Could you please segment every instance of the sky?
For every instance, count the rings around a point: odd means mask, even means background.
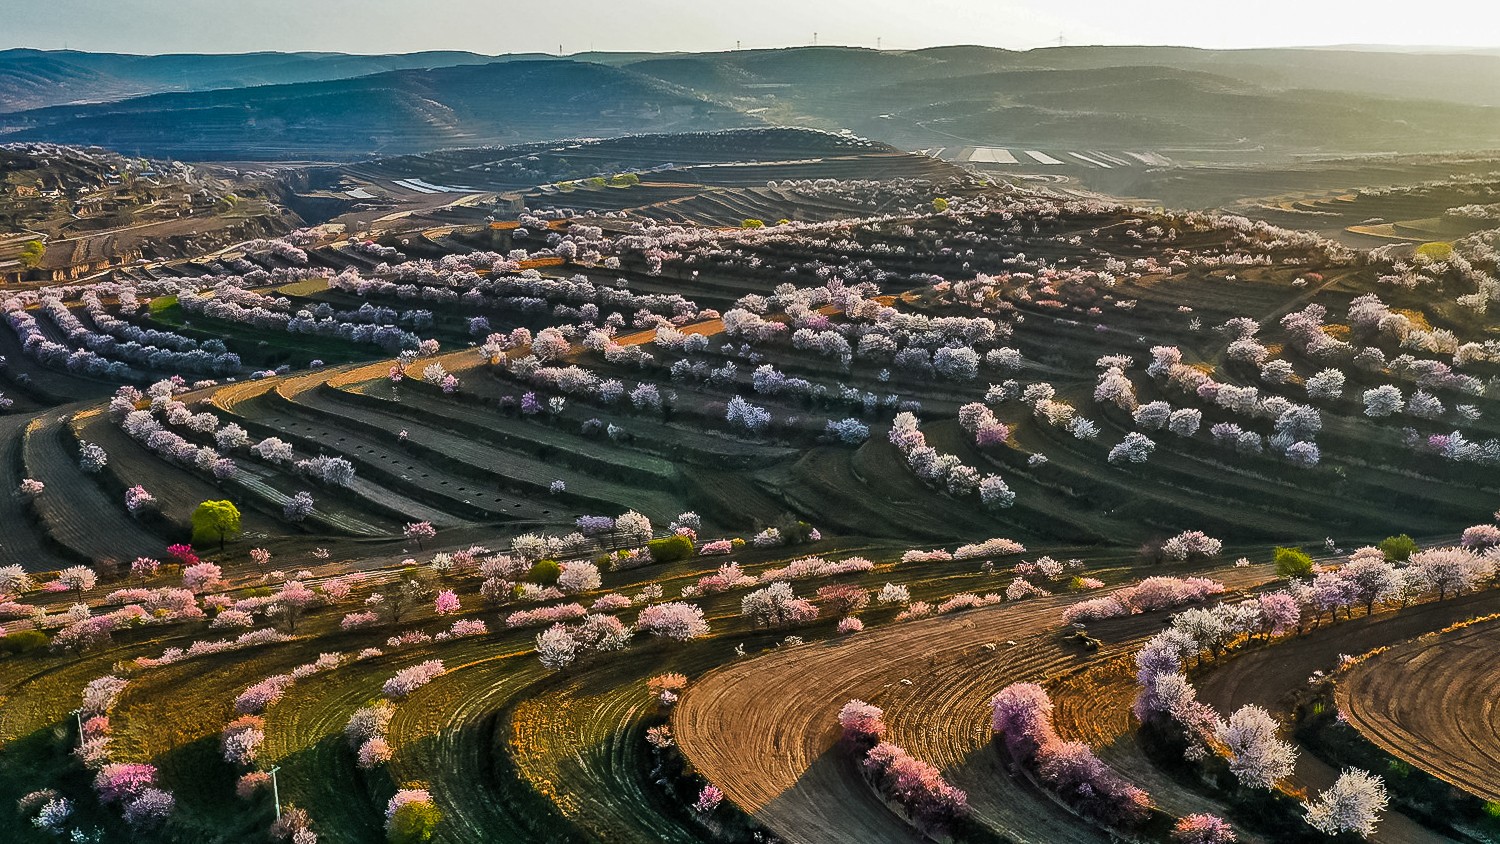
[[[7,25],[0,29],[0,46],[138,53],[285,51],[310,50],[364,53],[464,50],[480,53],[618,51],[709,51],[794,46],[817,43],[904,49],[951,44],[978,44],[1015,49],[1066,44],[1166,44],[1220,48],[1349,44],[1435,45],[1500,48],[1500,4],[1479,0],[1423,0],[1418,14],[1409,3],[1390,0],[1255,0],[1242,4],[1216,0],[736,0],[568,0],[556,3],[503,0],[0,0]]]

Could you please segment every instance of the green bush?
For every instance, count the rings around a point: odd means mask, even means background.
[[[1314,564],[1310,556],[1299,549],[1280,547],[1275,549],[1275,570],[1280,577],[1295,578],[1311,576]]]
[[[746,540],[740,537],[736,537],[731,540],[731,547],[736,550],[743,549],[747,544]]]
[[[1389,561],[1406,561],[1418,548],[1416,543],[1409,535],[1389,536],[1377,545]]]
[[[943,197],[938,197],[933,200],[932,205],[933,210],[939,213],[947,211],[949,208],[949,201]]]
[[[526,575],[526,581],[543,586],[550,586],[555,585],[561,573],[561,566],[556,560],[544,559],[535,563]]]
[[[741,227],[745,229],[756,229],[763,228],[765,225],[764,221],[756,218],[747,218],[742,223]]]
[[[653,560],[658,563],[670,563],[690,558],[694,552],[693,542],[687,537],[680,534],[649,541],[647,547]]]
[[[404,804],[396,811],[389,824],[388,833],[389,841],[393,844],[417,844],[431,840],[437,825],[442,817],[440,810],[431,802],[412,802]]]
[[[21,630],[0,637],[0,653],[15,654],[26,653],[47,647],[50,643],[50,639],[44,632],[36,630]]]
[[[238,538],[241,532],[241,521],[240,512],[234,504],[226,500],[209,500],[201,503],[192,515],[192,541],[194,545],[201,546],[217,542],[222,551],[226,541]]]

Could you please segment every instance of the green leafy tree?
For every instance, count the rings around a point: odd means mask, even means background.
[[[765,225],[764,221],[756,218],[747,218],[742,223],[742,228],[747,229],[756,229],[763,228]]]
[[[691,558],[694,548],[692,541],[687,537],[680,534],[658,539],[649,541],[646,546],[654,561],[658,563],[665,563],[678,561]]]
[[[949,207],[949,201],[943,197],[936,197],[932,203],[932,207],[935,212],[941,213],[947,211]]]
[[[226,500],[209,500],[201,503],[194,512],[191,518],[193,529],[193,543],[203,544],[217,539],[221,551],[227,541],[238,537],[241,531],[241,521],[240,512],[234,504]]]
[[[1378,544],[1379,549],[1383,552],[1387,560],[1396,561],[1406,561],[1418,548],[1417,544],[1409,535],[1403,534],[1402,535],[1387,537]]]
[[[31,269],[39,266],[47,250],[45,243],[39,240],[32,240],[23,245],[19,254],[19,259],[24,267]]]
[[[555,585],[561,573],[561,566],[556,560],[544,559],[534,564],[526,576],[527,581],[538,585],[547,586]]]
[[[442,813],[432,802],[409,802],[398,808],[388,824],[388,837],[391,844],[418,844],[431,840],[437,825],[442,819]]]
[[[1293,578],[1301,578],[1311,576],[1314,566],[1312,558],[1300,549],[1279,547],[1275,549],[1275,568],[1278,575],[1282,577]]]

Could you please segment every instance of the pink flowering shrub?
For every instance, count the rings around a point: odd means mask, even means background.
[[[481,619],[461,619],[456,621],[449,630],[438,633],[434,638],[439,641],[445,641],[458,638],[488,634],[487,624]]]
[[[706,636],[710,628],[704,617],[702,609],[692,604],[680,602],[670,602],[648,606],[640,612],[636,625],[637,629],[658,636],[678,641],[685,641]]]
[[[1008,539],[1000,538],[993,538],[979,543],[962,545],[953,552],[953,558],[958,559],[970,559],[1002,556],[1021,553],[1025,553],[1025,547],[1019,543]]]
[[[1062,614],[1063,623],[1070,624],[1101,620],[1129,615],[1131,611],[1128,605],[1114,595],[1077,602],[1065,608]]]
[[[229,722],[221,733],[220,741],[222,754],[226,762],[232,765],[248,766],[255,761],[261,745],[265,739],[265,723],[262,717],[255,715],[242,715]]]
[[[128,684],[127,680],[111,675],[106,675],[90,682],[86,685],[82,694],[82,713],[87,716],[109,714],[113,709],[120,695]]]
[[[409,695],[417,689],[431,682],[444,673],[445,669],[442,660],[429,660],[403,669],[384,683],[381,691],[387,698],[400,699]]]
[[[914,601],[898,614],[895,621],[906,621],[921,618],[932,615],[934,611],[932,606],[928,602],[922,601]]]
[[[1238,840],[1231,826],[1224,819],[1208,814],[1191,814],[1177,820],[1172,833],[1172,841],[1176,844],[1233,844]]]
[[[373,611],[362,611],[345,614],[341,620],[340,625],[341,629],[347,631],[376,625],[379,621],[379,615]]]
[[[319,586],[321,592],[330,604],[339,603],[349,598],[354,584],[354,579],[351,575],[323,581]]]
[[[840,620],[837,626],[837,632],[841,634],[851,634],[860,632],[865,628],[863,623],[858,617],[850,616]]]
[[[458,612],[461,608],[460,600],[453,590],[443,590],[437,595],[434,605],[434,610],[437,615],[446,615]]]
[[[628,597],[615,593],[611,593],[602,596],[595,600],[591,606],[590,610],[595,613],[613,612],[630,607],[632,603]]]
[[[252,627],[254,623],[253,617],[247,612],[231,609],[225,609],[218,614],[210,624],[210,628],[215,629],[242,628]]]
[[[569,603],[510,613],[506,618],[506,627],[515,628],[548,625],[555,623],[576,620],[588,613],[580,603]]]
[[[127,823],[136,828],[152,827],[161,823],[171,814],[175,807],[175,799],[171,793],[158,788],[148,787],[126,801],[121,814]]]
[[[1006,600],[1013,601],[1036,597],[1044,597],[1050,594],[1045,590],[1030,583],[1022,577],[1016,577],[1007,586],[1005,593]]]
[[[706,785],[700,792],[699,796],[693,805],[693,810],[701,815],[711,814],[721,803],[723,799],[723,794],[721,790],[711,785]]]
[[[714,555],[727,555],[733,551],[733,547],[731,541],[724,539],[706,543],[699,549],[699,554],[707,556]]]
[[[901,805],[920,828],[931,830],[945,829],[968,814],[967,794],[947,783],[937,768],[911,756],[903,749],[891,743],[879,743],[869,750],[863,761],[863,767],[878,789],[888,798]]]
[[[386,646],[393,649],[405,647],[428,644],[433,641],[432,636],[422,631],[412,630],[403,632],[386,640]]]
[[[190,545],[180,543],[172,545],[167,548],[167,554],[175,562],[185,567],[194,565],[199,562],[199,558]]]
[[[145,557],[140,557],[132,561],[130,568],[132,576],[144,580],[157,574],[160,569],[160,562],[154,559]]]
[[[715,573],[700,577],[696,585],[696,595],[711,595],[755,584],[757,580],[745,574],[737,562],[731,562],[720,566]]]
[[[900,559],[901,563],[929,563],[946,562],[953,560],[953,554],[943,549],[936,549],[924,551],[915,549],[911,549],[903,553]]]
[[[240,799],[247,800],[253,799],[262,789],[270,788],[270,774],[263,771],[251,771],[240,776],[236,783],[236,794]]]
[[[1493,525],[1483,524],[1466,528],[1462,535],[1461,544],[1464,548],[1480,550],[1500,546],[1500,528]]]
[[[183,586],[195,593],[200,593],[222,582],[222,570],[217,564],[204,562],[186,566],[183,571]]]
[[[951,613],[999,603],[1003,599],[998,595],[991,593],[982,596],[972,593],[960,593],[949,598],[937,605],[935,611],[939,614]]]
[[[1045,690],[1032,683],[1018,683],[1005,687],[991,699],[992,727],[1016,761],[1033,767],[1041,781],[1082,814],[1108,826],[1129,827],[1144,821],[1150,811],[1149,797],[1142,790],[1128,784],[1103,763],[1086,744],[1061,741],[1052,724],[1052,704]]]
[[[376,735],[368,739],[361,744],[356,752],[357,766],[361,769],[367,770],[389,761],[392,757],[392,749],[385,737]]]
[[[244,714],[263,714],[265,710],[282,698],[295,680],[288,674],[282,674],[269,677],[247,688],[238,695],[235,702],[235,711]]]
[[[1180,578],[1172,577],[1151,577],[1143,580],[1135,586],[1116,591],[1114,595],[1131,607],[1133,612],[1145,612],[1178,606],[1222,593],[1226,590],[1222,583],[1207,578],[1197,577]]]
[[[843,574],[868,572],[874,569],[874,562],[862,557],[852,557],[841,561],[833,562],[826,561],[821,557],[811,556],[792,561],[786,567],[766,569],[758,577],[759,582],[786,581],[834,576]]]
[[[94,788],[102,802],[123,802],[135,797],[155,784],[157,773],[156,766],[145,763],[115,763],[106,765],[99,771],[94,780]]]
[[[852,699],[841,708],[837,717],[844,739],[853,743],[863,751],[867,750],[875,745],[885,733],[886,726],[883,720],[883,710],[878,707],[857,699]]]

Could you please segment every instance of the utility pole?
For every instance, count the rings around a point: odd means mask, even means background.
[[[273,766],[269,773],[271,774],[273,789],[273,799],[275,807],[275,818],[279,821],[281,814],[279,795],[279,788],[277,774],[279,770],[279,766]]]
[[[82,716],[82,709],[76,709],[73,711],[77,724],[79,736],[79,743],[81,747],[84,740],[84,734]]]
[[[813,46],[818,46],[818,33],[814,31],[813,36]]]
[[[882,48],[882,44],[883,40],[881,37],[877,37],[877,51],[880,51]]]

